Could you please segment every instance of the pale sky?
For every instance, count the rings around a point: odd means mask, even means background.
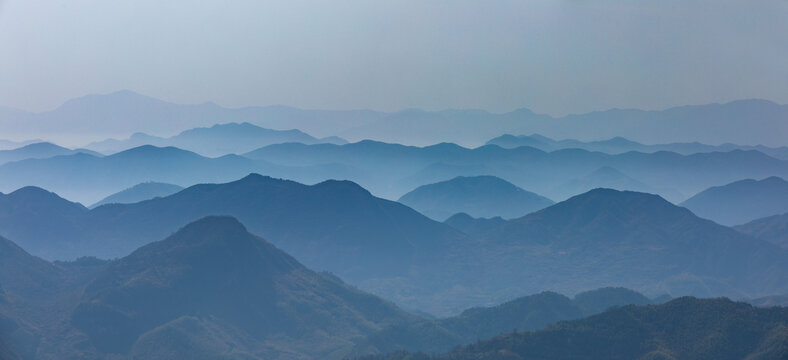
[[[68,99],[94,93],[109,93],[123,88],[181,104],[211,101],[230,107],[280,104],[304,108],[337,109],[367,108],[376,110],[474,108],[503,112],[523,107],[554,115],[614,108],[660,109],[677,105],[722,102],[745,98],[761,98],[788,104],[788,0],[604,0],[486,1],[440,0],[357,1],[75,0],[0,0],[0,105],[34,111],[50,110]]]

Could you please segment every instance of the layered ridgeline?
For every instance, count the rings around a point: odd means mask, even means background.
[[[513,332],[461,348],[444,355],[432,355],[399,353],[371,358],[383,360],[431,360],[570,359],[608,360],[613,359],[713,359],[717,360],[760,359],[785,359],[788,355],[788,308],[756,308],[748,304],[733,302],[727,299],[708,299],[680,298],[661,305],[637,306],[626,306],[584,319],[558,323],[540,331],[532,332]]]
[[[203,182],[227,181],[238,178],[260,167],[258,163],[242,157],[230,155],[218,158],[206,158],[191,152],[172,147],[162,148],[151,146],[143,146],[104,157],[99,157],[83,153],[42,159],[29,159],[0,165],[0,189],[7,191],[30,185],[42,187],[69,198],[88,204],[94,203],[109,195],[143,182],[150,181],[187,185]]]
[[[124,140],[110,139],[89,144],[84,147],[103,153],[109,154],[145,145],[152,145],[160,147],[170,146],[192,151],[205,156],[215,157],[230,154],[241,154],[267,145],[292,142],[308,144],[327,143],[343,144],[347,142],[337,137],[318,139],[298,130],[274,130],[264,128],[245,122],[243,123],[235,123],[219,124],[208,127],[190,129],[168,138],[152,136],[142,133],[136,133]]]
[[[102,95],[91,95],[69,101],[54,110],[38,113],[4,111],[0,133],[18,138],[75,136],[99,138],[127,136],[133,132],[148,131],[158,134],[173,134],[198,126],[211,126],[219,119],[224,122],[248,122],[271,129],[299,129],[318,137],[337,135],[352,141],[367,139],[402,143],[423,144],[446,141],[477,145],[502,134],[524,134],[539,133],[550,137],[587,140],[620,136],[646,143],[659,143],[669,141],[698,141],[715,144],[729,142],[747,144],[786,144],[788,106],[762,100],[743,100],[720,104],[681,106],[659,111],[648,111],[632,109],[613,109],[556,118],[524,109],[498,114],[480,110],[456,110],[434,111],[408,110],[390,113],[365,110],[305,110],[281,106],[226,108],[210,103],[189,105],[175,104],[127,91]]]
[[[772,176],[788,176],[788,161],[778,160],[756,151],[737,150],[725,153],[706,153],[687,155],[666,152],[650,153],[631,152],[615,155],[579,150],[561,150],[549,153],[526,147],[507,149],[492,145],[471,149],[449,144],[415,147],[369,141],[344,145],[322,144],[311,145],[292,143],[271,145],[245,154],[208,158],[189,151],[171,147],[142,146],[104,157],[98,157],[80,153],[43,159],[28,159],[0,165],[0,191],[9,192],[21,187],[31,185],[42,187],[82,204],[92,204],[109,195],[146,181],[162,182],[185,186],[197,183],[229,181],[254,171],[310,184],[330,179],[344,179],[359,183],[377,196],[393,200],[420,186],[463,176],[489,175],[502,178],[519,187],[552,199],[564,199],[595,187],[607,187],[656,193],[676,203],[708,187],[745,178],[762,178]]]
[[[516,136],[510,134],[506,134],[487,141],[487,145],[496,145],[506,148],[514,148],[522,146],[533,147],[545,151],[554,151],[564,149],[582,149],[590,151],[597,151],[612,154],[624,153],[630,151],[649,152],[668,151],[687,155],[697,153],[720,152],[726,152],[734,150],[756,150],[779,159],[788,160],[788,146],[776,147],[740,145],[728,143],[720,145],[709,145],[697,142],[673,143],[647,145],[620,137],[616,137],[605,140],[593,141],[582,141],[573,139],[557,140],[537,134]]]
[[[761,240],[767,241],[783,248],[784,249],[788,249],[788,213],[780,215],[776,215],[754,220],[748,223],[736,226],[733,228],[743,233],[750,235]]]
[[[705,296],[726,295],[738,298],[753,297],[753,293],[768,295],[784,293],[788,255],[785,251],[769,243],[751,238],[734,230],[703,219],[654,195],[605,189],[597,189],[518,219],[506,221],[470,219],[462,215],[451,219],[447,223],[478,238],[483,245],[476,257],[485,261],[479,270],[486,281],[485,287],[489,292],[518,289],[523,292],[533,289],[548,289],[569,294],[584,289],[614,285],[627,287],[654,296],[665,292],[673,295],[692,294]]]
[[[89,207],[94,208],[106,204],[129,204],[160,197],[168,196],[184,189],[182,187],[177,185],[164,183],[152,182],[144,182],[119,192],[111,195],[92,205]]]
[[[590,190],[593,186],[622,187],[617,189],[655,192],[672,201],[682,201],[688,196],[725,181],[774,176],[788,176],[788,161],[779,160],[756,151],[733,151],[684,155],[668,152],[647,153],[631,152],[614,155],[575,149],[546,152],[530,147],[506,149],[493,145],[470,149],[447,143],[423,147],[413,147],[368,141],[343,145],[320,144],[316,145],[290,144],[272,145],[243,155],[249,158],[275,164],[291,166],[342,165],[355,171],[346,173],[350,179],[363,185],[378,196],[395,199],[419,186],[447,180],[459,176],[491,175],[505,179],[517,186],[552,199],[564,199],[578,194],[573,191]],[[605,172],[593,174],[601,169],[611,169],[633,180],[637,187],[620,179],[611,179]]]
[[[493,217],[516,218],[544,208],[553,204],[552,200],[522,189],[500,178],[492,176],[478,176],[474,177],[459,177],[438,183],[421,186],[401,197],[398,201],[413,208],[435,220],[442,221],[457,213],[465,213],[474,217],[481,217],[488,218]]]
[[[138,247],[166,236],[190,221],[209,215],[234,215],[254,232],[270,240],[312,268],[331,271],[357,284],[372,279],[406,276],[420,276],[414,266],[423,271],[438,269],[442,266],[437,260],[465,249],[470,242],[464,235],[450,227],[434,221],[399,203],[376,198],[356,184],[345,181],[329,181],[311,186],[254,174],[230,183],[195,185],[173,195],[133,204],[111,204],[88,210],[38,188],[28,188],[32,192],[47,194],[47,201],[29,202],[23,200],[25,194],[11,194],[15,204],[27,204],[30,212],[0,211],[0,233],[12,237],[24,248],[35,254],[51,259],[69,259],[89,255],[105,258],[113,258],[126,255]],[[46,213],[63,207],[62,215]]]
[[[756,219],[788,212],[788,181],[778,177],[771,177],[760,180],[751,179],[738,181],[722,186],[713,187],[703,191],[680,204],[689,209],[699,216],[705,218],[710,219],[727,226],[740,225]]]
[[[86,270],[78,270],[75,263],[52,264],[29,255],[5,241],[0,243],[0,280],[8,281],[21,274],[25,277],[3,287],[14,294],[9,304],[0,304],[0,309],[12,309],[17,323],[31,325],[29,330],[15,330],[13,336],[3,338],[15,353],[26,351],[23,358],[134,358],[157,359],[187,358],[268,359],[339,359],[350,352],[356,342],[386,326],[416,319],[390,303],[352,288],[333,276],[313,272],[266,241],[249,233],[237,220],[227,217],[207,217],[189,224],[167,238],[143,247],[124,258]],[[68,279],[77,286],[57,285]]]
[[[567,294],[608,286],[623,286],[651,296],[663,294],[749,298],[788,293],[788,256],[781,248],[703,219],[654,195],[601,189],[589,192],[515,220],[493,219],[471,231],[450,221],[442,225],[401,204],[377,198],[354,183],[343,181],[329,181],[311,186],[255,175],[231,183],[196,185],[170,196],[132,204],[112,204],[88,210],[39,189],[54,204],[30,202],[26,212],[0,211],[0,233],[15,239],[25,249],[50,258],[68,259],[91,254],[107,258],[124,256],[138,246],[165,237],[193,219],[215,214],[232,216],[315,270],[329,270],[363,289],[392,300],[404,306],[444,316],[454,314],[469,307],[495,304],[526,294],[549,290]],[[472,224],[478,221],[467,216],[465,223]]]
[[[435,320],[425,320],[388,326],[382,330],[372,334],[364,341],[357,345],[354,354],[385,354],[401,351],[432,353],[443,353],[462,345],[471,344],[480,340],[510,332],[514,329],[523,330],[537,330],[555,322],[575,319],[599,313],[614,307],[629,305],[643,305],[651,303],[649,299],[638,293],[622,288],[605,288],[578,294],[572,299],[554,292],[546,292],[516,299],[493,307],[469,309],[456,316]]]
[[[79,149],[73,150],[50,143],[46,142],[38,142],[21,147],[9,150],[0,150],[0,164],[34,158],[47,158],[57,156],[70,155],[82,153],[89,154],[96,156],[101,156],[97,152],[84,149]]]

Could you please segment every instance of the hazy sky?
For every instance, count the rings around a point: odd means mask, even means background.
[[[657,109],[676,105],[718,102],[757,97],[788,104],[788,0],[685,0],[413,1],[319,1],[53,0],[0,0],[0,105],[38,111],[54,108],[71,97],[128,89],[174,102],[189,103],[212,101],[230,107],[277,104],[326,109],[368,108],[377,110],[467,108],[480,108],[500,112],[522,107],[557,115],[617,107]]]

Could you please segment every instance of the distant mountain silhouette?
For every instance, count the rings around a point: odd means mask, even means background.
[[[522,189],[500,178],[492,176],[478,176],[474,177],[459,177],[438,183],[421,186],[401,197],[398,201],[411,207],[436,220],[442,221],[456,213],[463,212],[475,217],[493,217],[514,218],[519,217],[554,204],[552,200]]]
[[[146,245],[128,256],[113,263],[87,286],[81,303],[73,313],[72,322],[76,328],[86,333],[99,353],[117,353],[146,358],[209,356],[222,356],[232,352],[254,354],[264,357],[304,356],[339,359],[355,339],[387,325],[413,318],[389,303],[354,289],[333,278],[310,271],[292,258],[264,240],[251,234],[235,219],[228,217],[208,217],[189,224],[165,240]]]
[[[768,296],[750,300],[746,301],[754,306],[765,307],[788,307],[788,294],[784,295],[778,295]]]
[[[500,227],[506,223],[506,220],[500,217],[486,218],[474,218],[465,213],[458,213],[448,218],[444,223],[471,236],[477,237],[485,234]]]
[[[125,204],[134,203],[159,197],[167,196],[175,193],[183,189],[183,187],[177,185],[164,183],[152,182],[144,182],[109,196],[90,206],[93,208],[106,204],[111,204],[115,203],[120,204]]]
[[[759,218],[788,212],[788,182],[778,177],[771,177],[758,181],[750,179],[738,181],[722,186],[718,186],[707,189],[680,204],[689,209],[699,216],[713,220],[721,224],[730,226],[743,224]]]
[[[38,142],[40,143],[35,143],[11,150],[0,150],[0,164],[2,164],[13,161],[37,158],[49,158],[54,156],[67,155],[82,153],[98,156],[101,155],[91,150],[81,149],[72,150],[47,142]]]
[[[714,146],[696,142],[674,143],[647,145],[636,142],[620,137],[616,137],[600,141],[581,141],[572,139],[556,140],[538,134],[528,135],[514,135],[506,134],[487,141],[487,145],[496,145],[506,148],[514,148],[522,146],[533,147],[547,152],[565,149],[582,149],[590,151],[598,151],[611,154],[617,154],[632,151],[647,152],[651,153],[661,151],[667,151],[687,155],[698,153],[717,152],[726,152],[734,150],[756,150],[779,159],[788,160],[788,147],[769,147],[761,145],[753,146],[732,144],[728,143]]]
[[[11,150],[26,146],[31,144],[43,142],[42,140],[38,139],[32,140],[18,141],[14,141],[10,140],[0,139],[0,150]]]
[[[784,359],[788,354],[785,344],[788,338],[788,308],[761,309],[744,303],[736,303],[726,299],[708,299],[680,298],[661,305],[637,306],[627,306],[580,320],[559,323],[540,331],[532,332],[513,332],[461,348],[444,355],[430,355],[400,353],[374,358],[391,360],[400,359],[420,360],[437,359],[446,360],[551,359],[587,359],[591,360],[626,359]]]
[[[780,215],[775,215],[754,220],[748,223],[736,226],[733,228],[743,233],[750,235],[761,240],[767,241],[783,248],[784,249],[788,249],[788,213]]]
[[[95,203],[108,195],[146,181],[153,181],[186,185],[203,182],[229,181],[266,166],[259,163],[242,157],[231,155],[218,158],[206,158],[191,152],[172,147],[162,148],[146,145],[104,157],[98,157],[86,154],[79,154],[43,159],[31,159],[9,163],[0,166],[0,189],[13,189],[28,185],[34,185],[54,191],[70,199],[77,199],[88,204]]]
[[[195,152],[205,156],[213,157],[231,154],[241,154],[265,146],[273,144],[294,142],[307,144],[330,143],[343,144],[347,142],[337,137],[318,139],[298,130],[274,130],[262,128],[249,123],[243,123],[236,123],[218,124],[211,127],[197,128],[186,130],[175,136],[167,138],[156,137],[141,133],[136,133],[126,140],[120,140],[110,139],[89,144],[85,147],[107,154],[113,153],[144,145],[153,145],[161,147],[171,146]]]
[[[271,129],[298,129],[318,137],[340,136],[351,141],[366,139],[422,145],[441,141],[477,145],[502,134],[538,133],[553,137],[586,140],[620,136],[646,143],[657,143],[671,141],[697,141],[714,144],[729,142],[744,144],[782,145],[787,142],[788,127],[784,120],[788,115],[788,107],[764,100],[742,100],[721,104],[682,106],[659,111],[648,111],[633,109],[614,109],[555,118],[523,109],[497,115],[483,110],[456,110],[434,111],[411,110],[389,113],[366,110],[305,110],[282,106],[250,107],[230,109],[211,103],[188,105],[174,104],[125,90],[103,95],[90,95],[68,101],[54,110],[40,113],[14,111],[2,112],[3,121],[0,132],[18,137],[43,136],[54,138],[61,136],[124,137],[135,132],[149,132],[169,136],[194,127],[214,125],[219,118],[224,122],[248,122]]]
[[[514,329],[521,330],[539,330],[550,324],[560,321],[577,319],[602,312],[614,307],[629,305],[643,305],[651,303],[649,299],[638,293],[622,288],[605,288],[578,294],[574,299],[552,292],[547,292],[519,298],[493,307],[469,309],[456,316],[435,320],[425,320],[394,325],[372,334],[356,347],[355,354],[386,354],[403,350],[413,352],[436,353],[446,352],[458,346],[470,344],[479,340],[510,332]]]

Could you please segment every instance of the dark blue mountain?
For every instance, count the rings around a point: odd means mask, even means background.
[[[757,308],[745,303],[736,303],[726,299],[700,299],[685,297],[660,305],[638,306],[626,306],[580,320],[558,323],[540,331],[513,332],[457,349],[445,355],[431,355],[403,352],[366,359],[405,360],[433,360],[566,359],[612,360],[639,359],[785,359],[788,355],[788,309],[780,307],[767,309]]]
[[[502,179],[492,176],[477,176],[473,177],[459,177],[438,183],[421,186],[402,196],[398,201],[413,208],[434,219],[442,221],[457,213],[466,213],[474,217],[493,217],[514,218],[519,217],[554,204],[552,200],[522,189]]]
[[[209,356],[220,357],[229,353],[247,353],[266,358],[284,358],[288,356],[333,359],[341,359],[353,340],[391,324],[413,319],[413,317],[385,301],[357,290],[332,277],[315,273],[266,241],[249,233],[237,220],[229,217],[207,217],[189,224],[164,240],[152,243],[111,264],[88,284],[71,320],[73,326],[87,335],[93,348],[100,354],[126,354],[132,357],[148,358]]]

